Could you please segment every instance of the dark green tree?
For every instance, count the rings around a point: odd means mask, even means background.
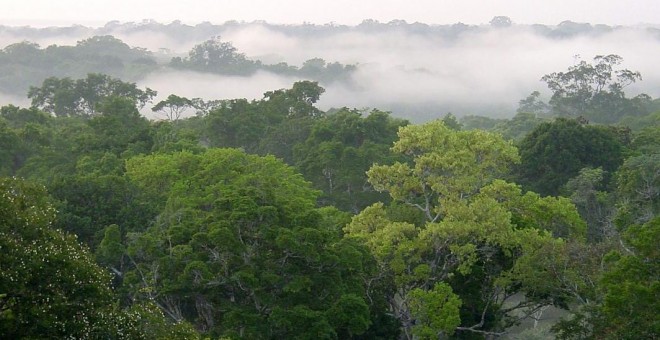
[[[575,120],[561,118],[551,122],[543,123],[526,136],[519,144],[521,159],[521,163],[516,169],[517,181],[528,189],[543,195],[558,195],[561,188],[570,178],[576,177],[581,169],[587,167],[596,168],[600,167],[610,175],[604,179],[607,184],[612,173],[622,164],[625,152],[625,142],[615,129],[603,126],[584,125]]]
[[[331,205],[347,211],[358,212],[376,201],[388,199],[385,195],[377,193],[367,182],[366,172],[373,163],[387,163],[392,156],[389,149],[396,139],[398,128],[407,124],[406,121],[391,118],[388,113],[374,110],[366,116],[356,110],[341,109],[314,122],[311,133],[305,142],[297,144],[294,150],[295,164],[307,179],[324,192],[319,201],[322,205]]]
[[[198,155],[187,152],[135,157],[127,162],[128,174],[158,206],[160,213],[146,233],[128,234],[127,255],[134,267],[125,274],[124,287],[134,299],[155,301],[168,316],[176,320],[190,320],[209,335],[250,338],[333,338],[357,335],[366,332],[372,323],[372,315],[384,316],[377,304],[368,298],[365,284],[372,275],[377,275],[370,256],[365,248],[354,242],[340,239],[340,226],[332,222],[327,210],[314,209],[317,192],[288,166],[273,157],[260,157],[232,149],[210,149]],[[375,291],[369,291],[375,302],[380,299]]]
[[[654,339],[660,335],[660,322],[657,316],[657,311],[660,305],[657,297],[660,293],[660,278],[659,254],[657,245],[660,238],[660,218],[656,217],[642,225],[627,226],[623,234],[622,244],[626,245],[617,251],[610,252],[600,264],[605,270],[598,283],[599,299],[586,306],[570,318],[561,321],[553,327],[559,339]]]
[[[97,112],[97,105],[107,98],[112,96],[121,97],[132,100],[137,108],[142,108],[155,97],[156,92],[148,88],[144,90],[139,89],[135,83],[128,83],[104,74],[91,73],[85,78],[74,81],[69,78],[48,77],[40,87],[31,86],[28,92],[28,96],[32,101],[32,106],[57,116],[94,116]]]
[[[158,311],[149,308],[149,304],[135,306],[129,310],[123,310],[114,305],[114,297],[109,286],[110,275],[96,264],[86,249],[79,244],[74,237],[54,228],[53,223],[56,212],[43,187],[18,179],[0,178],[0,273],[0,334],[6,338],[16,339],[59,338],[105,339],[165,338],[173,336],[190,339],[196,338],[195,332],[184,324],[175,325],[168,323]]]

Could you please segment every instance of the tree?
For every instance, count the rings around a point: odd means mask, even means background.
[[[266,132],[260,140],[258,150],[258,154],[272,154],[281,158],[289,164],[293,164],[294,160],[293,151],[296,145],[305,141],[308,137],[314,123],[319,119],[324,116],[324,112],[319,109],[314,105],[325,91],[317,82],[307,81],[300,81],[294,83],[291,89],[283,89],[265,92],[263,99],[257,103],[258,112],[267,120]]]
[[[614,234],[614,227],[612,221],[614,210],[614,203],[610,194],[604,191],[602,184],[605,174],[602,168],[590,169],[592,168],[582,168],[576,177],[570,179],[566,184],[564,189],[572,201],[576,206],[580,214],[587,224],[587,239],[591,242],[600,242]]]
[[[527,97],[519,101],[519,105],[517,111],[518,114],[523,113],[530,113],[536,116],[544,116],[548,114],[549,108],[547,104],[540,99],[540,92],[534,91]]]
[[[528,189],[543,195],[557,195],[562,186],[570,179],[577,176],[580,170],[586,167],[596,168],[601,167],[608,175],[604,180],[606,186],[611,175],[623,162],[626,136],[621,136],[615,128],[600,126],[584,125],[577,121],[563,118],[559,118],[552,122],[546,122],[539,125],[520,142],[521,165],[516,169],[517,180]]]
[[[343,65],[337,62],[331,63],[327,63],[323,58],[314,58],[305,61],[300,69],[295,72],[291,72],[295,70],[286,69],[283,64],[276,68],[270,67],[266,68],[278,73],[293,74],[293,75],[297,74],[308,79],[319,81],[324,84],[328,84],[334,81],[343,80],[347,80],[351,73],[356,69],[356,65]]]
[[[106,98],[101,102],[97,106],[98,111],[103,114],[93,117],[85,122],[91,127],[93,135],[81,136],[85,145],[80,148],[86,151],[110,152],[120,155],[125,152],[134,154],[146,152],[151,149],[152,140],[149,135],[150,125],[148,120],[141,116],[133,101],[129,98],[113,95]]]
[[[419,207],[431,223],[437,221],[441,216],[438,199],[454,197],[469,197],[494,178],[504,173],[510,164],[518,161],[519,157],[515,148],[512,144],[493,134],[481,131],[453,131],[445,126],[443,122],[435,121],[421,126],[404,127],[399,130],[399,139],[391,150],[397,153],[411,157],[414,161],[414,168],[407,164],[398,162],[391,166],[374,165],[368,172],[369,179],[376,189],[389,192],[392,198]]]
[[[660,265],[658,265],[660,258],[656,242],[660,239],[660,218],[657,217],[640,226],[630,226],[624,234],[624,238],[633,249],[633,253],[626,253],[619,255],[618,260],[615,254],[609,258],[613,261],[610,269],[603,275],[602,286],[605,291],[603,303],[600,310],[605,322],[598,326],[604,326],[604,328],[595,330],[595,336],[615,339],[630,339],[653,338],[660,335],[660,322],[657,317],[657,311],[660,307],[660,302],[657,298],[660,293]]]
[[[60,79],[55,77],[50,77],[44,80],[41,87],[30,87],[27,97],[32,99],[32,107],[38,108],[56,116],[63,116],[74,115],[77,109],[78,103],[78,99],[75,90],[75,82],[69,78],[64,78]]]
[[[223,100],[203,118],[207,122],[204,136],[212,146],[229,147],[237,147],[251,153],[275,155],[283,159],[289,164],[293,164],[293,150],[295,145],[304,141],[308,136],[315,121],[323,116],[323,112],[313,105],[325,90],[315,82],[307,81],[293,83],[292,88],[266,92],[262,100],[251,102],[245,99]]]
[[[0,267],[0,333],[9,338],[110,338],[119,339],[142,338],[156,334],[175,334],[190,339],[195,336],[194,331],[183,324],[175,325],[167,323],[163,317],[143,306],[137,306],[129,311],[123,310],[114,305],[114,297],[108,284],[111,276],[98,266],[85,248],[78,244],[76,238],[52,227],[56,212],[44,188],[19,179],[1,178],[0,186]]]
[[[462,124],[458,122],[458,121],[454,115],[450,112],[444,116],[442,120],[445,125],[446,126],[451,129],[456,130],[461,130],[462,128]]]
[[[39,110],[21,108],[11,105],[0,107],[0,174],[6,176],[12,176],[17,174],[20,170],[31,158],[40,154],[43,149],[49,146],[52,135],[51,127],[52,121],[50,116]]]
[[[618,206],[618,212],[616,218],[617,224],[622,227],[634,224],[642,224],[654,218],[660,211],[660,192],[659,188],[660,176],[659,172],[660,166],[660,153],[653,153],[651,154],[645,154],[628,158],[621,167],[617,175],[617,193],[622,199]]]
[[[271,120],[269,116],[259,110],[258,105],[245,99],[233,99],[231,100],[223,100],[204,117],[204,136],[209,142],[210,146],[221,147],[228,147],[243,148],[246,152],[255,153],[259,150],[260,139],[265,138],[269,125],[278,125],[282,120]]]
[[[655,339],[660,333],[660,323],[657,317],[657,311],[660,306],[657,298],[660,290],[657,242],[660,237],[660,218],[656,217],[642,225],[628,225],[622,235],[626,245],[621,249],[610,252],[599,265],[605,268],[598,283],[599,298],[591,304],[580,310],[572,318],[561,321],[552,328],[560,339]]]
[[[533,113],[519,112],[512,118],[503,122],[498,123],[491,131],[501,133],[505,138],[517,141],[521,140],[539,125],[546,121]]]
[[[572,204],[566,199],[543,198],[533,193],[524,194],[516,185],[497,180],[518,157],[515,147],[497,135],[479,131],[455,131],[446,127],[440,120],[425,125],[400,127],[399,138],[391,150],[410,158],[408,163],[397,162],[392,165],[374,165],[367,173],[374,189],[388,192],[392,199],[417,210],[422,221],[409,214],[403,214],[379,202],[363,210],[344,229],[348,236],[363,241],[377,260],[381,271],[393,279],[396,289],[389,299],[392,312],[399,320],[406,338],[412,338],[413,333],[435,336],[456,331],[492,335],[501,334],[517,318],[509,319],[512,310],[522,309],[524,318],[543,306],[554,303],[561,297],[541,283],[525,279],[533,272],[543,269],[526,265],[545,244],[563,248],[563,241],[551,237],[549,231],[558,236],[580,239],[584,236],[584,225]],[[454,301],[456,295],[457,302],[449,302],[442,320],[430,320],[430,306],[419,305],[425,301],[436,305],[444,301]],[[510,297],[523,291],[528,298],[512,308],[503,307]],[[462,300],[462,308],[456,309]]]
[[[219,37],[215,37],[193,47],[186,59],[173,59],[171,65],[175,67],[187,67],[198,71],[234,75],[249,75],[255,72],[259,64],[246,58],[244,54],[239,52],[230,42],[222,42]]]
[[[87,117],[97,115],[97,105],[105,99],[113,96],[126,98],[134,102],[135,107],[142,108],[156,96],[157,92],[147,88],[143,90],[139,89],[135,83],[127,83],[104,74],[91,73],[85,78],[74,81],[69,78],[60,79],[56,77],[47,78],[40,87],[29,87],[28,98],[32,99],[32,106],[57,116],[82,116]]]
[[[376,193],[367,182],[366,172],[374,162],[386,162],[391,156],[389,148],[396,138],[397,129],[408,122],[391,118],[387,113],[376,110],[371,111],[368,116],[363,117],[361,111],[342,109],[314,121],[310,134],[305,141],[296,145],[294,149],[295,164],[305,177],[325,193],[318,200],[323,205],[330,205],[356,213],[376,201],[386,199],[384,195]]]
[[[313,105],[318,101],[321,95],[325,92],[324,88],[318,85],[318,82],[308,81],[299,81],[294,83],[291,89],[284,89],[273,91],[269,91],[264,94],[264,98],[265,104],[268,108],[286,116],[299,118],[309,116],[313,117],[321,115],[323,113]]]
[[[461,305],[461,300],[452,291],[451,287],[443,283],[436,283],[432,290],[427,291],[417,288],[410,292],[410,301],[411,315],[419,321],[413,327],[412,332],[421,339],[438,339],[438,333],[452,335],[460,324],[460,320],[458,311]]]
[[[0,175],[3,176],[13,175],[17,171],[20,151],[20,139],[16,132],[8,126],[7,121],[0,116]]]
[[[505,16],[496,16],[489,22],[491,26],[498,28],[502,28],[509,27],[512,25],[512,21],[509,17]]]
[[[328,338],[363,334],[372,325],[372,314],[383,317],[383,311],[367,297],[365,283],[371,275],[377,275],[368,252],[364,247],[352,241],[339,239],[339,226],[324,221],[324,212],[314,209],[317,192],[288,166],[271,156],[261,157],[233,149],[210,149],[200,155],[187,152],[134,157],[127,162],[128,175],[158,204],[159,214],[148,231],[128,235],[126,254],[133,266],[124,276],[124,287],[133,299],[154,301],[173,320],[192,320],[200,330],[216,336],[259,338]],[[373,302],[380,299],[372,290]]]
[[[167,119],[171,121],[178,120],[183,112],[187,109],[193,107],[193,103],[190,99],[171,94],[166,99],[159,102],[152,108],[152,112],[161,112],[165,115]]]
[[[569,68],[567,72],[556,72],[546,75],[541,78],[553,93],[552,97],[549,103],[552,107],[554,113],[560,116],[576,117],[581,116],[603,123],[612,123],[618,121],[623,115],[630,114],[635,115],[635,112],[630,112],[632,108],[630,100],[626,98],[623,89],[641,79],[641,73],[625,69],[619,70],[615,68],[622,63],[622,58],[617,55],[599,55],[594,58],[594,65],[583,61]]]

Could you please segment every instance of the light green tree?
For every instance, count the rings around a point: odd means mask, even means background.
[[[369,181],[378,190],[388,192],[393,199],[419,211],[424,217],[422,222],[411,220],[381,203],[365,208],[344,230],[348,236],[362,241],[374,254],[382,271],[391,275],[397,290],[390,298],[390,307],[401,323],[405,336],[411,339],[416,332],[424,332],[425,336],[456,331],[498,335],[515,320],[507,318],[513,310],[522,310],[524,316],[545,305],[553,303],[553,296],[536,282],[523,279],[528,272],[543,269],[531,267],[526,259],[536,255],[536,250],[547,244],[563,247],[563,241],[552,236],[584,238],[585,227],[573,205],[567,199],[543,198],[533,193],[523,193],[518,186],[496,179],[505,174],[509,165],[519,160],[516,148],[498,135],[479,131],[457,131],[447,128],[440,120],[422,125],[402,127],[399,131],[399,139],[391,150],[408,158],[409,162],[390,165],[375,165],[368,171]],[[436,292],[448,299],[470,300],[460,312],[453,307],[454,313],[443,312],[447,319],[443,321],[423,321],[424,328],[416,327],[427,312],[420,301],[434,301]],[[513,307],[506,305],[508,298],[519,293],[527,294],[528,298]],[[442,295],[434,290],[442,288]]]

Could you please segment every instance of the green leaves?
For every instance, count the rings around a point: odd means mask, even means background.
[[[475,194],[478,189],[506,171],[509,165],[518,161],[517,151],[514,146],[497,135],[479,131],[455,131],[447,128],[440,120],[422,125],[404,127],[399,130],[399,139],[391,149],[395,152],[412,157],[413,167],[407,164],[397,163],[391,166],[374,166],[367,173],[371,182],[377,190],[388,191],[394,199],[417,205],[426,213],[430,221],[438,218],[437,201],[440,197],[465,197]]]
[[[366,304],[364,279],[375,270],[365,249],[355,243],[340,241],[339,227],[333,224],[346,219],[335,211],[315,210],[316,191],[288,166],[271,156],[261,157],[233,149],[210,149],[198,154],[184,152],[134,157],[127,162],[127,175],[156,200],[160,200],[160,214],[146,232],[130,236],[128,251],[136,267],[127,274],[124,283],[134,296],[157,301],[167,314],[196,320],[198,326],[220,335],[259,338],[277,337],[320,338],[334,338],[365,333],[371,322],[372,305]]]
[[[520,144],[521,163],[517,170],[517,180],[527,188],[542,195],[557,195],[561,187],[566,184],[568,180],[578,175],[580,170],[586,167],[599,168],[611,173],[617,169],[623,161],[625,148],[615,129],[599,126],[582,125],[579,121],[564,119],[559,119],[540,125],[524,138]],[[606,177],[605,182],[610,179]]]
[[[52,228],[55,212],[43,188],[17,179],[2,178],[0,182],[0,278],[0,333],[9,338],[75,337],[88,337],[95,327],[102,328],[105,309],[113,300],[108,284],[110,278],[94,261],[87,251],[79,245],[74,237]]]
[[[413,215],[388,213],[384,204],[378,203],[366,208],[344,228],[347,236],[359,240],[369,248],[381,269],[393,278],[396,294],[389,297],[389,302],[407,334],[413,333],[424,338],[437,338],[440,332],[451,333],[462,323],[470,326],[460,328],[465,331],[503,330],[509,325],[500,311],[508,296],[516,292],[527,292],[529,301],[524,304],[529,306],[550,304],[546,295],[532,293],[544,289],[545,282],[529,280],[527,275],[542,268],[529,266],[528,258],[535,256],[537,249],[556,242],[562,247],[563,243],[552,238],[546,230],[563,237],[584,238],[585,227],[573,205],[566,199],[540,196],[531,192],[523,194],[520,187],[496,178],[504,175],[510,165],[519,161],[516,148],[500,136],[480,131],[457,131],[447,128],[440,120],[422,125],[402,127],[392,150],[409,159],[408,163],[396,162],[392,165],[374,165],[367,173],[370,182],[376,190],[387,192],[395,200],[420,211],[427,221],[419,223]],[[471,302],[460,311],[462,298]],[[486,317],[494,322],[487,326]],[[450,282],[457,293],[453,294]],[[465,281],[474,282],[468,286]],[[411,297],[407,304],[405,297]]]
[[[90,73],[83,79],[73,80],[67,77],[63,78],[51,77],[44,80],[41,87],[31,86],[27,96],[32,100],[32,107],[36,107],[57,116],[94,116],[97,112],[97,105],[107,98],[112,97],[121,97],[132,101],[134,106],[142,108],[155,97],[156,92],[148,88],[141,90],[133,83],[127,83],[107,75],[98,73]]]
[[[635,109],[631,100],[626,98],[623,89],[627,86],[641,79],[641,74],[627,69],[617,70],[617,66],[621,64],[622,60],[620,56],[613,54],[609,55],[599,55],[595,57],[593,64],[582,61],[568,68],[567,72],[556,72],[546,75],[541,78],[553,93],[550,103],[555,114],[562,116],[583,117],[596,120],[601,123],[614,123],[624,115]]]
[[[408,293],[408,296],[411,314],[418,322],[413,326],[412,332],[421,339],[437,339],[441,334],[452,335],[457,327],[461,324],[458,316],[458,312],[461,305],[461,301],[459,297],[453,293],[449,285],[442,283],[436,283],[432,289],[427,291],[420,289],[415,289]]]

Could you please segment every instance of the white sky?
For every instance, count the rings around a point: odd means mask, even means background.
[[[229,20],[245,21],[264,20],[271,23],[298,24],[305,22],[320,24],[331,23],[355,25],[368,18],[386,22],[395,19],[432,24],[450,24],[461,22],[468,24],[487,24],[492,17],[499,15],[509,16],[515,23],[528,24],[534,23],[557,24],[565,20],[613,25],[660,24],[660,0],[436,0],[256,0],[51,0],[0,0],[0,25],[30,25],[39,26],[80,24],[91,26],[100,26],[112,20],[141,22],[145,18],[167,23],[177,19],[190,25],[206,21],[219,24]]]

